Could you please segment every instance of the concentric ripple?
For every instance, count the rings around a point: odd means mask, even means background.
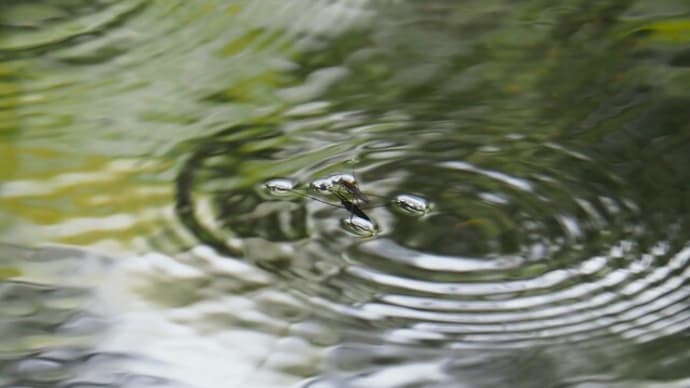
[[[524,160],[512,165],[501,162],[525,146],[520,138],[509,137],[490,150],[477,149],[464,160],[451,160],[443,153],[419,153],[391,144],[379,149],[379,139],[367,139],[356,151],[316,144],[318,140],[286,133],[284,127],[239,126],[201,141],[182,169],[178,179],[178,216],[200,241],[230,256],[241,257],[284,278],[292,290],[330,314],[355,319],[384,331],[384,337],[396,342],[439,341],[455,347],[499,348],[618,339],[644,342],[689,328],[690,247],[684,226],[687,221],[641,203],[621,182],[629,178],[595,167],[596,161],[590,156],[551,142],[532,146],[539,160]],[[365,208],[379,232],[363,237],[344,227],[341,221],[354,218],[345,209],[327,204],[329,197],[318,197],[318,190],[328,191],[339,177],[356,180],[363,193],[384,206]],[[340,130],[343,136],[356,136],[359,123],[354,119],[350,128]],[[410,154],[403,158],[388,158],[395,149]],[[456,145],[471,150],[471,143]]]

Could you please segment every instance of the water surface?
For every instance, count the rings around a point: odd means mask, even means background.
[[[690,110],[690,9],[684,1],[382,1],[107,1],[56,0],[0,3],[0,300],[0,383],[7,386],[218,387],[682,387],[690,384],[690,185]],[[332,177],[345,177],[365,197],[343,188]]]

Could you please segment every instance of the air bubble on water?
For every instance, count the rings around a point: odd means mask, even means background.
[[[406,213],[416,215],[423,215],[429,212],[431,204],[428,200],[422,197],[417,196],[408,194],[400,194],[394,198],[393,203],[398,209]]]
[[[277,196],[289,194],[295,187],[296,183],[289,179],[279,178],[270,180],[264,183],[264,187],[267,192],[273,195],[277,195]]]

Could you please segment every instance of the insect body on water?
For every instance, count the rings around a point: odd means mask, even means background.
[[[354,202],[349,199],[344,195],[336,191],[332,193],[339,199],[341,204],[344,208],[350,212],[351,216],[356,216],[371,222],[371,220],[367,214]]]

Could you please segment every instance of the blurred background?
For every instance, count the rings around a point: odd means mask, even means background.
[[[0,4],[0,387],[308,387],[312,388],[511,387],[690,387],[690,4],[684,0],[432,0],[241,0],[3,0]],[[333,174],[353,174],[375,204],[363,208],[376,230],[364,236],[345,227],[349,211],[301,195],[273,196],[264,189],[265,182],[279,177],[301,189]],[[427,208],[418,215],[390,202],[402,194],[418,197]]]

